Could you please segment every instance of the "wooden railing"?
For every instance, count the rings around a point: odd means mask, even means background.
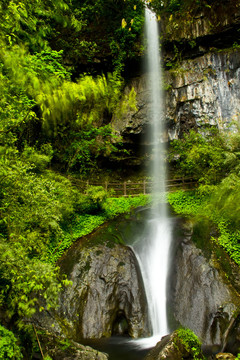
[[[150,194],[154,185],[153,181],[147,181],[145,180],[137,182],[133,182],[129,180],[121,182],[112,182],[104,181],[106,182],[83,181],[75,178],[69,177],[69,179],[72,183],[76,187],[83,192],[85,192],[89,186],[101,186],[107,191],[109,191],[110,196],[116,197],[123,196],[138,196],[142,194]],[[197,187],[197,182],[192,178],[180,178],[178,179],[171,179],[166,181],[165,187],[166,191],[175,191],[178,189],[191,189]]]

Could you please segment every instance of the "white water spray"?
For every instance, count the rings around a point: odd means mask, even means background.
[[[146,223],[146,230],[142,237],[132,246],[137,257],[142,274],[147,298],[152,331],[152,336],[147,339],[140,339],[138,342],[141,347],[150,347],[155,345],[161,338],[169,332],[167,323],[166,298],[166,285],[168,269],[169,250],[171,241],[171,228],[170,219],[167,218],[166,204],[164,200],[160,202],[161,195],[165,195],[165,181],[164,148],[163,136],[164,128],[164,118],[163,99],[161,87],[161,70],[159,46],[158,24],[155,15],[146,7],[145,15],[147,46],[148,84],[150,91],[150,109],[149,114],[151,126],[151,143],[153,147],[153,158],[151,172],[154,184],[153,189],[153,198],[156,199],[152,212],[152,218]]]

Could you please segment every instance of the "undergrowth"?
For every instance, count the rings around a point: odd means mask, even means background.
[[[226,215],[221,212],[217,207],[213,208],[211,201],[211,196],[208,194],[203,194],[199,191],[194,191],[190,192],[181,190],[176,192],[168,194],[168,200],[170,204],[173,208],[176,213],[193,217],[197,220],[201,217],[207,218],[208,220],[213,222],[216,226],[219,233],[219,237],[211,237],[211,240],[215,242],[223,248],[235,262],[237,264],[240,266],[240,231],[236,229]]]
[[[53,263],[57,261],[64,252],[65,250],[69,248],[74,241],[81,237],[89,234],[105,222],[120,214],[126,213],[135,208],[139,206],[144,206],[150,202],[150,197],[145,195],[142,195],[134,197],[129,197],[109,198],[105,199],[100,209],[97,213],[89,214],[84,214],[76,215],[69,226],[65,229],[63,229],[63,234],[61,238],[57,243],[53,243],[49,250],[48,255],[48,261]]]

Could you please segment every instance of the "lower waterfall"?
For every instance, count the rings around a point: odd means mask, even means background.
[[[156,217],[149,220],[146,225],[146,229],[142,237],[137,240],[133,247],[135,253],[140,267],[143,279],[148,305],[152,336],[148,338],[136,340],[140,347],[152,347],[165,335],[169,333],[167,318],[167,301],[166,292],[168,268],[169,253],[171,242],[171,220],[166,218],[157,217],[156,213]]]

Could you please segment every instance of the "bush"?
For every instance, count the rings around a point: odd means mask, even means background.
[[[107,192],[102,186],[89,186],[87,189],[86,193],[87,197],[87,201],[90,201],[91,205],[92,203],[92,208],[96,210],[97,211],[101,211],[99,210],[103,209],[104,202],[106,201],[108,193]]]
[[[21,360],[23,357],[20,350],[19,346],[17,344],[17,340],[12,332],[8,330],[0,324],[0,360]]]

